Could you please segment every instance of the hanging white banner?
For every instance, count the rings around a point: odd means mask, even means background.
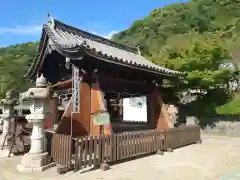
[[[81,79],[79,77],[79,69],[73,65],[72,64],[73,78],[73,112],[80,112],[80,99],[79,88],[79,84]]]

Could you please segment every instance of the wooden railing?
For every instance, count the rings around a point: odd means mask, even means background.
[[[105,162],[110,163],[128,159],[157,152],[158,151],[166,151],[169,149],[173,149],[188,145],[193,144],[200,141],[200,128],[197,126],[184,126],[186,127],[174,128],[165,131],[157,129],[142,131],[119,133],[108,136],[103,135],[95,137],[91,136],[85,137],[79,137],[75,139],[74,152],[72,149],[72,140],[71,136],[62,135],[58,134],[53,135],[52,142],[52,154],[53,160],[57,163],[70,168],[73,164],[75,170],[79,170],[88,166],[92,166],[96,167]]]
[[[182,127],[169,129],[168,131],[165,131],[165,135],[164,150],[165,150],[169,149],[167,148],[174,149],[189,145],[201,140],[200,133],[200,127],[196,126],[184,126]]]
[[[153,130],[147,131],[131,132],[114,134],[110,136],[103,136],[95,137],[89,136],[91,137],[85,137],[77,138],[76,142],[75,161],[74,165],[76,170],[89,166],[97,166],[104,162],[112,162],[134,157],[154,152],[156,152],[158,149],[163,150],[163,140],[164,136],[163,131]]]
[[[68,168],[71,168],[72,152],[72,137],[69,135],[59,134],[55,134],[52,136],[51,149],[51,156],[54,162]]]
[[[114,162],[126,159],[148,154],[169,149],[173,149],[188,145],[195,143],[200,140],[200,127],[182,127],[180,128],[175,128],[164,131],[158,129],[143,131],[130,132],[114,134],[110,136],[89,137],[85,137],[77,138],[76,143],[75,150],[75,162],[74,164],[75,170],[78,170],[88,166],[99,166],[103,162]]]

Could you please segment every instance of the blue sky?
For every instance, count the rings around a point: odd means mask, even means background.
[[[39,40],[41,31],[42,25],[47,22],[47,14],[48,12],[55,18],[73,26],[107,37],[110,37],[112,34],[130,27],[133,21],[142,18],[150,13],[154,8],[158,8],[173,3],[180,2],[180,0],[113,0],[70,0],[66,1],[56,0],[4,0],[1,2],[0,15],[1,18],[0,23],[0,46],[6,46],[12,44]]]

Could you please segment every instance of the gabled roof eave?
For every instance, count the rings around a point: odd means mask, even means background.
[[[77,60],[82,59],[84,52],[94,57],[107,62],[117,64],[123,66],[141,70],[164,76],[175,77],[183,77],[187,75],[187,73],[172,70],[156,65],[149,63],[142,64],[135,61],[129,61],[115,56],[115,57],[106,53],[99,51],[92,47],[86,42],[84,37],[80,42],[66,39],[61,39],[61,36],[56,33],[55,29],[67,26],[69,25],[65,25],[59,21],[55,20],[57,24],[56,24],[54,28],[49,27],[48,25],[44,25],[42,31],[40,43],[35,57],[34,57],[30,67],[25,75],[29,79],[33,79],[33,77],[37,72],[43,63],[45,57],[49,50],[49,49],[53,49],[63,56],[73,59]],[[79,30],[82,33],[87,33],[87,32]],[[135,53],[134,57],[138,58]],[[76,28],[71,27],[76,31]],[[143,60],[149,61],[144,58]],[[128,46],[122,46],[126,48]],[[100,43],[101,46],[101,42],[96,42]]]

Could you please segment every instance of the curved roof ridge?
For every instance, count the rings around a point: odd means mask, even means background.
[[[126,51],[131,52],[135,54],[138,54],[138,50],[137,47],[135,47],[124,45],[108,39],[92,33],[79,29],[70,25],[64,23],[58,20],[54,19],[54,28],[57,28],[65,30],[81,36],[94,41],[104,44],[115,47],[119,49],[125,50]]]
[[[47,25],[44,25],[43,27],[48,35],[49,35],[50,39],[53,41],[54,45],[60,48],[61,49],[66,49],[70,48],[74,49],[74,48],[78,49],[84,42],[83,40],[82,42],[70,40],[62,37],[54,30],[56,29],[53,29]]]
[[[40,62],[44,60],[45,56],[53,50],[55,50],[62,55],[69,58],[77,60],[82,58],[84,53],[97,58],[104,61],[121,65],[150,72],[167,76],[173,76],[178,77],[187,75],[187,73],[169,69],[156,64],[150,61],[143,56],[138,53],[138,49],[120,44],[96,35],[83,31],[69,25],[67,25],[57,20],[52,19],[48,24],[43,25],[42,33],[40,42],[37,54],[33,60],[27,73],[24,77],[31,77],[36,74],[37,68],[40,64]]]

